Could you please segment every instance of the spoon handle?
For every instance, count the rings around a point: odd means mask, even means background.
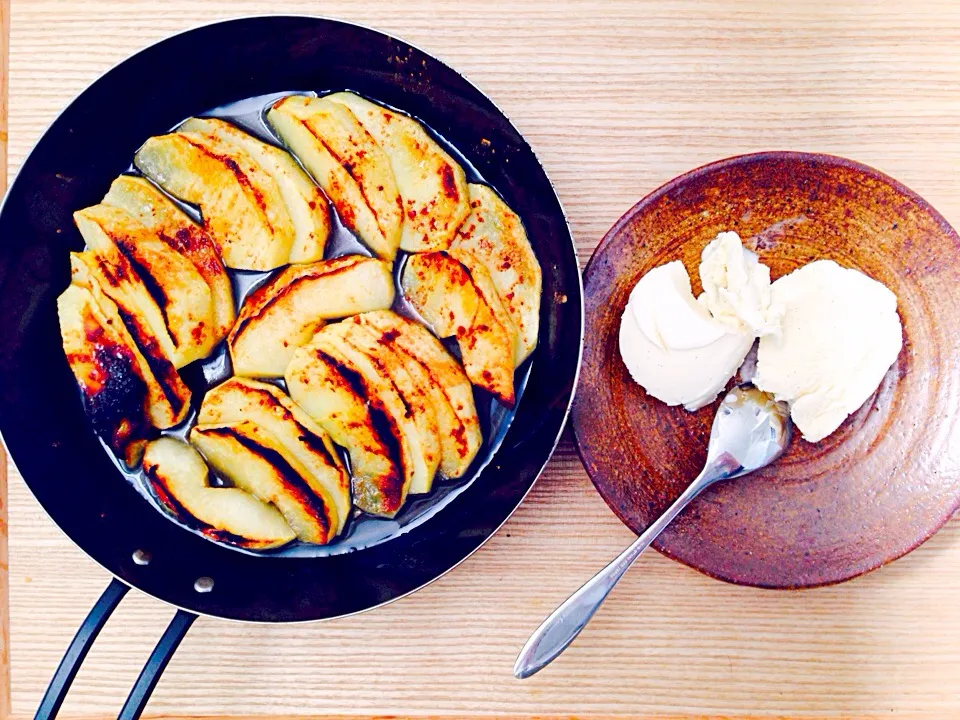
[[[562,653],[579,634],[593,616],[614,586],[640,555],[675,517],[685,508],[688,503],[707,487],[722,478],[729,477],[733,468],[728,461],[709,464],[666,511],[659,517],[624,551],[565,601],[538,627],[521,650],[514,667],[514,676],[519,679],[528,677],[539,671]]]

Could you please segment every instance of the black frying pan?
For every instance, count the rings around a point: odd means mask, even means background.
[[[198,613],[245,621],[286,622],[330,619],[368,610],[413,592],[456,566],[488,539],[522,501],[552,453],[572,399],[579,364],[582,335],[582,298],[576,252],[558,200],[533,152],[514,127],[483,93],[446,65],[399,40],[365,28],[318,18],[276,16],[231,20],[188,31],[143,50],[105,74],[66,108],[29,155],[8,193],[0,215],[0,426],[8,450],[28,485],[48,514],[81,549],[115,577],[80,629],[53,679],[36,717],[53,718],[91,642],[130,586],[179,608],[121,711],[122,718],[138,717],[168,660]],[[521,216],[544,273],[540,339],[516,415],[491,463],[428,520],[371,547],[328,557],[254,556],[211,542],[164,517],[118,470],[90,428],[60,344],[55,299],[70,281],[68,253],[84,245],[72,222],[71,212],[99,201],[112,179],[128,167],[134,152],[147,136],[164,132],[185,117],[248,97],[295,89],[322,90],[348,88],[407,111],[448,139]]]

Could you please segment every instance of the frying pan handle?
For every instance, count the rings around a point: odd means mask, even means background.
[[[138,720],[163,672],[183,638],[197,617],[194,613],[182,610],[178,610],[148,659],[118,716],[118,720]]]
[[[129,586],[114,578],[91,609],[72,640],[43,697],[33,720],[52,720],[56,717],[78,671],[87,654],[109,617],[129,590]],[[183,610],[178,610],[148,659],[118,716],[118,720],[138,720],[146,705],[160,677],[183,638],[198,616]]]
[[[45,693],[35,716],[35,720],[51,720],[55,718],[70,687],[83,661],[107,620],[130,588],[120,581],[114,578],[91,609],[72,640]]]

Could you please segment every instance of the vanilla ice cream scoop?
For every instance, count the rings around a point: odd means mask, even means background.
[[[754,336],[731,330],[717,320],[693,297],[688,273],[681,262],[675,261],[653,269],[643,276],[632,291],[621,321],[619,341],[621,355],[633,379],[651,395],[670,405],[683,405],[689,410],[695,410],[711,402],[734,374],[753,344]]]
[[[844,268],[832,261],[820,260],[804,266],[774,282],[771,289],[772,302],[784,308],[781,336],[766,336],[760,339],[754,384],[790,404],[792,419],[806,440],[815,442],[834,432],[849,414],[858,409],[878,387],[890,367],[896,360],[902,346],[902,329],[897,310],[897,298],[886,286],[856,270]]]
[[[702,252],[699,273],[704,292],[699,296],[698,301],[706,307],[714,319],[735,331],[752,335],[756,337],[779,333],[783,308],[771,302],[770,269],[758,261],[757,254],[743,248],[739,235],[735,232],[721,232]]]
[[[677,261],[655,268],[642,277],[631,293],[620,327],[620,352],[631,376],[653,396],[671,405],[683,405],[688,410],[695,410],[711,402],[734,375],[759,335],[778,332],[782,310],[770,303],[770,270],[759,262],[756,255],[744,249],[736,232],[725,232],[709,243],[702,253],[699,270],[704,291],[699,298],[694,298],[689,277],[683,264]]]

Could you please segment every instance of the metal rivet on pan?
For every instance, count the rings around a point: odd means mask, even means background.
[[[195,591],[199,593],[207,593],[212,591],[214,586],[214,582],[212,578],[205,576],[197,579],[194,585]]]
[[[150,552],[139,549],[133,553],[132,558],[135,564],[141,566],[145,566],[150,564],[152,557]]]

